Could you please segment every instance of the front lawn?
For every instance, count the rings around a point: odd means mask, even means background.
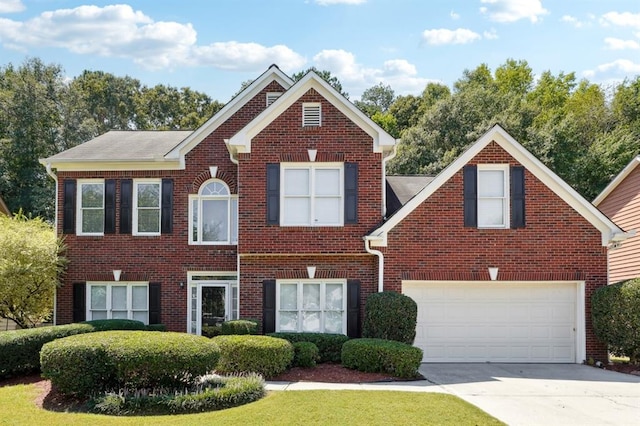
[[[396,424],[483,425],[498,425],[502,423],[475,407],[452,395],[428,393],[378,391],[298,391],[272,392],[262,400],[243,406],[216,412],[175,416],[115,417],[87,414],[50,412],[37,407],[34,402],[38,392],[34,384],[0,387],[0,425],[30,425],[34,424],[59,425],[122,425],[203,424],[230,425],[245,424],[312,425],[335,424],[384,425]]]

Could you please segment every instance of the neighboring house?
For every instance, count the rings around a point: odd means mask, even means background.
[[[1,196],[0,197],[0,214],[8,215],[12,215],[11,214],[9,210]]]
[[[596,198],[593,202],[601,211],[625,229],[633,231],[640,229],[640,167],[640,156],[633,159],[611,182]],[[621,281],[640,277],[640,235],[636,234],[626,240],[623,245],[609,252],[609,283],[615,283]]]
[[[607,245],[624,234],[617,226],[525,150],[497,125],[428,184],[428,178],[385,178],[386,162],[393,157],[398,142],[312,71],[295,83],[274,65],[194,132],[111,132],[40,162],[57,173],[58,231],[65,235],[70,265],[57,295],[57,324],[96,318],[132,318],[151,323],[165,323],[170,330],[199,334],[207,327],[235,317],[260,319],[263,331],[312,331],[360,336],[365,301],[370,294],[384,290],[403,292],[418,301],[417,345],[425,350],[425,361],[581,362],[589,357],[606,360],[606,347],[594,338],[590,320],[590,296],[596,288],[606,285]],[[498,268],[497,277],[490,278],[489,267]]]

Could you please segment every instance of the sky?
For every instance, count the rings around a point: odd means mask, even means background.
[[[570,73],[598,84],[610,85],[640,75],[640,0],[188,0],[128,0],[114,1],[82,0],[0,0],[0,66],[19,65],[32,56],[62,66],[68,79],[86,70],[100,70],[119,76],[129,75],[147,86],[161,84],[198,90],[221,102],[227,102],[245,81],[254,79],[275,62],[288,76],[313,66],[337,76],[351,100],[359,99],[364,90],[380,83],[391,86],[396,95],[420,94],[428,82],[438,82],[450,86],[463,75],[465,69],[472,70],[484,63],[494,70],[509,59],[526,60],[536,76],[545,71]]]

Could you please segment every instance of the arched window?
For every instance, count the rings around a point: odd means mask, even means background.
[[[229,188],[222,180],[212,179],[202,183],[197,195],[190,195],[190,229],[189,244],[237,244],[238,232],[238,197],[230,194]]]

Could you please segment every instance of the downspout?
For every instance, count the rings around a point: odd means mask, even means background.
[[[384,256],[382,252],[371,248],[370,245],[371,238],[369,236],[365,236],[364,239],[365,245],[365,249],[367,253],[374,255],[378,257],[378,291],[379,293],[384,291]]]
[[[382,168],[382,215],[386,220],[386,213],[387,215],[386,208],[386,166],[387,162],[391,160],[396,156],[397,152],[397,147],[401,140],[397,138],[396,143],[393,147],[392,151],[385,157],[383,157],[382,162],[383,167]]]
[[[45,163],[47,174],[54,180],[55,186],[55,197],[54,220],[54,229],[57,237],[58,227],[58,180],[57,176],[53,171],[50,163]],[[57,325],[57,286],[54,290],[54,295],[53,302],[54,300],[53,313],[53,325]]]
[[[237,276],[237,291],[238,293],[236,311],[237,309],[238,319],[240,318],[240,261],[240,255],[236,247],[237,255],[236,254],[237,262],[236,270]],[[239,159],[235,158],[233,153],[229,146],[228,139],[224,141],[229,153],[229,157],[231,162],[236,165],[237,172],[236,181],[237,189],[239,185]],[[238,224],[238,241],[240,236],[239,227],[239,220],[240,216],[239,211],[239,193],[238,188],[237,190],[238,194],[238,212],[237,216]]]

